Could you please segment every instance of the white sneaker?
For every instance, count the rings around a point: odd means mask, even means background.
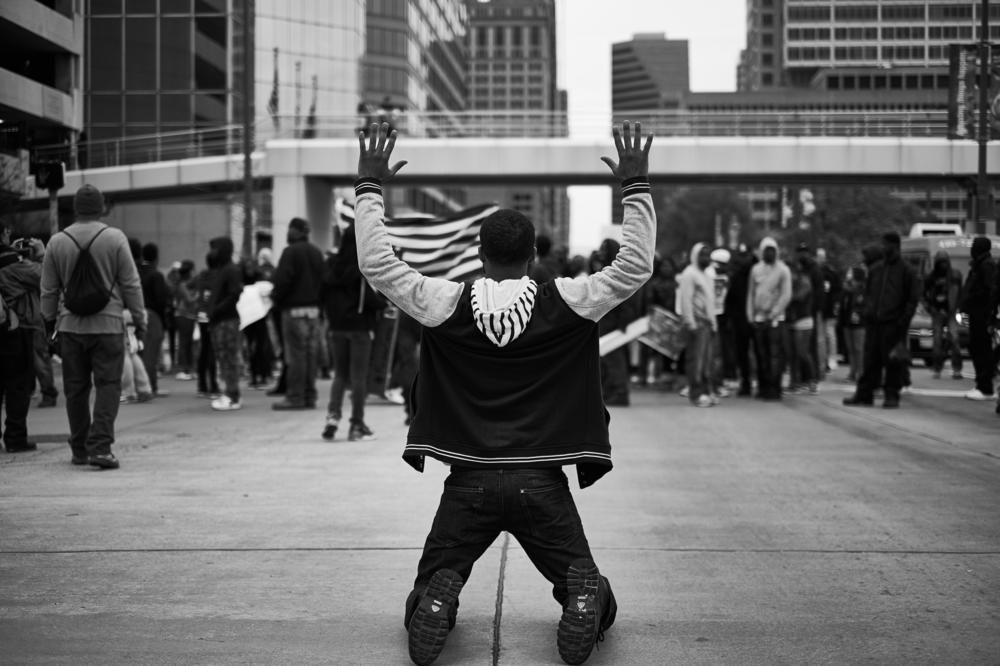
[[[989,396],[984,394],[978,389],[974,389],[967,392],[963,396],[967,399],[975,401],[987,401],[993,399],[993,396]]]
[[[707,395],[703,394],[697,400],[694,406],[701,407],[711,407],[718,403],[714,399]]]
[[[732,395],[731,391],[726,387],[722,385],[715,394],[719,398],[727,398]]]
[[[685,398],[689,396],[689,388],[690,387],[686,386],[681,389],[680,389],[679,393],[680,397],[685,397]]]
[[[240,402],[235,402],[227,395],[223,395],[211,401],[211,409],[218,411],[232,411],[241,409],[242,406]]]
[[[194,376],[192,374],[184,372],[179,372],[175,375],[175,379],[181,381],[189,381],[194,379]]]
[[[388,389],[385,393],[386,398],[390,403],[401,405],[405,404],[402,388],[397,387]]]

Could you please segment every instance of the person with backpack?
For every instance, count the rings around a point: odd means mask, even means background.
[[[30,396],[35,380],[33,345],[37,330],[43,328],[39,310],[39,295],[41,272],[41,263],[45,250],[40,240],[34,239],[21,243],[16,247],[11,244],[11,222],[0,220],[0,403],[5,413],[5,421],[2,430],[5,450],[10,453],[36,450],[37,445],[28,441],[27,416],[30,405]]]
[[[93,185],[84,185],[76,192],[73,205],[75,221],[51,239],[43,261],[41,284],[41,308],[47,331],[58,335],[62,362],[64,392],[70,431],[71,462],[76,465],[90,465],[103,469],[117,469],[120,463],[110,449],[115,440],[114,425],[118,414],[125,349],[123,312],[127,307],[133,318],[137,340],[141,344],[146,330],[146,314],[138,272],[124,232],[101,222],[105,207],[103,194]],[[92,387],[96,393],[92,411],[90,401]]]

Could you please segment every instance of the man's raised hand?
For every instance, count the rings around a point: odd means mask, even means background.
[[[637,177],[648,177],[648,157],[653,137],[652,133],[647,135],[645,144],[641,145],[642,140],[641,123],[636,121],[634,139],[629,121],[624,121],[621,131],[616,125],[613,129],[613,136],[618,155],[618,163],[609,157],[601,157],[602,161],[608,165],[614,175],[621,180]]]
[[[360,152],[358,166],[358,178],[372,178],[382,181],[386,181],[392,178],[407,162],[401,161],[390,167],[389,160],[395,144],[397,134],[395,130],[390,132],[388,123],[378,124],[374,123],[369,127],[368,138],[363,131],[358,135]]]

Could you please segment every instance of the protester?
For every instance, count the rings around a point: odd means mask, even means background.
[[[710,249],[705,243],[696,243],[690,252],[690,262],[678,279],[678,311],[684,327],[686,342],[686,365],[689,401],[700,408],[713,406],[711,367],[713,359],[713,337],[718,329],[715,311],[715,282],[705,271],[710,265]]]
[[[273,277],[272,299],[276,308],[280,309],[284,349],[284,361],[287,373],[287,386],[284,400],[271,405],[274,410],[298,410],[315,408],[317,399],[316,382],[321,288],[324,266],[323,253],[309,241],[310,225],[302,218],[293,218],[289,224],[287,238],[288,246],[283,250]]]
[[[786,311],[786,320],[791,333],[790,376],[789,392],[810,395],[818,394],[816,364],[813,354],[812,339],[816,322],[813,309],[813,285],[808,263],[800,257],[798,261],[792,263],[790,267],[792,279],[792,296]]]
[[[866,308],[865,317],[866,325],[863,369],[856,385],[855,393],[843,400],[844,405],[873,406],[875,390],[881,386],[884,392],[883,408],[889,409],[898,408],[903,380],[903,363],[908,363],[908,352],[906,345],[909,325],[915,311],[921,290],[916,272],[900,255],[900,238],[897,232],[888,232],[882,236],[883,258],[872,265],[866,282],[865,297]]]
[[[529,276],[539,284],[546,282],[562,275],[565,267],[561,265],[553,252],[552,241],[547,235],[539,234],[536,238],[536,257],[531,267]]]
[[[786,264],[778,258],[778,245],[772,237],[765,237],[758,248],[762,259],[752,267],[747,288],[747,316],[754,328],[754,346],[758,376],[758,398],[771,401],[780,400],[782,396],[781,390],[782,370],[784,366],[783,349],[785,313],[792,294],[790,270]]]
[[[394,175],[405,163],[388,166],[396,135],[386,140],[387,127],[371,128],[368,146],[361,134],[356,219],[361,270],[372,285],[424,325],[419,372],[415,385],[416,403],[404,458],[419,470],[427,454],[453,466],[406,605],[410,657],[416,664],[428,664],[438,656],[457,615],[458,594],[476,562],[502,529],[511,532],[553,587],[553,595],[563,608],[556,644],[565,662],[581,664],[616,617],[616,603],[609,584],[594,563],[561,464],[576,464],[581,487],[590,486],[611,468],[606,414],[600,394],[597,320],[630,296],[651,276],[655,221],[647,174],[650,137],[641,148],[638,124],[634,143],[630,125],[624,123],[624,140],[616,127],[614,134],[620,162],[603,158],[623,184],[623,244],[613,264],[595,275],[576,279],[562,278],[538,286],[527,274],[534,252],[534,227],[517,211],[501,210],[482,221],[479,250],[486,276],[469,285],[424,277],[395,257],[382,221],[384,213],[380,182]],[[483,493],[459,492],[464,488],[483,488]]]
[[[271,381],[275,359],[269,327],[269,318],[265,316],[245,326],[243,333],[247,342],[250,376],[250,388],[264,389]],[[252,264],[246,272],[245,278],[246,284],[254,284],[260,282],[272,282],[274,268],[271,262],[271,250],[263,247],[258,253],[256,262]]]
[[[40,325],[34,329],[33,350],[34,377],[32,385],[36,378],[41,397],[36,405],[37,408],[49,408],[57,406],[58,391],[55,385],[51,346],[45,332],[44,325]]]
[[[729,284],[725,297],[724,308],[729,329],[729,340],[732,347],[739,384],[738,396],[751,396],[753,383],[750,357],[753,344],[753,329],[747,317],[747,295],[751,270],[756,261],[753,255],[745,245],[741,245],[731,259],[729,273]]]
[[[216,275],[219,269],[217,256],[210,252],[206,255],[206,268],[197,275],[192,285],[198,295],[196,321],[199,346],[197,366],[197,397],[215,400],[221,396],[217,380],[217,365],[215,351],[212,343],[209,319],[209,309],[212,298],[213,286],[216,281]]]
[[[141,356],[143,344],[135,334],[135,324],[128,309],[123,311],[125,351],[122,378],[122,388],[120,402],[125,403],[143,403],[151,401],[154,397],[144,361]]]
[[[731,330],[725,311],[725,302],[728,295],[730,279],[729,274],[730,268],[731,252],[724,248],[717,248],[710,252],[710,264],[706,271],[714,286],[714,311],[716,322],[716,331],[712,338],[711,352],[712,360],[709,369],[713,397],[727,397],[731,394],[725,382],[735,380],[736,374]]]
[[[816,324],[821,327],[817,330],[817,362],[821,372],[820,377],[837,368],[838,364],[837,343],[837,319],[843,284],[840,274],[829,262],[825,248],[817,248],[815,260],[823,280],[822,306]]]
[[[947,345],[951,360],[952,378],[962,379],[962,357],[957,331],[957,323],[955,317],[962,285],[962,277],[960,272],[951,266],[950,256],[947,251],[941,250],[935,255],[933,269],[925,276],[922,294],[922,299],[924,306],[931,318],[933,335],[932,369],[934,378],[940,378],[943,368]]]
[[[368,380],[367,375],[377,311],[385,307],[385,300],[373,291],[361,274],[358,264],[358,254],[354,227],[349,227],[343,232],[339,251],[328,259],[323,280],[322,298],[334,357],[334,372],[325,425],[322,435],[325,440],[333,440],[340,423],[345,390],[349,385],[351,390],[351,410],[348,434],[348,441],[370,441],[376,437],[364,420]]]
[[[600,363],[602,394],[605,405],[618,406],[628,406],[630,402],[629,369],[628,364],[628,349],[624,345],[600,356]],[[598,321],[599,336],[603,336],[616,331],[624,332],[629,324],[641,315],[640,306],[636,299],[636,295],[631,296],[614,307]],[[603,239],[598,251],[603,266],[611,266],[620,249],[620,244],[612,239]]]
[[[676,266],[671,258],[655,256],[654,262],[653,276],[647,284],[646,297],[647,310],[657,306],[669,312],[674,312],[676,305],[677,282],[676,277]],[[674,367],[674,360],[643,344],[644,356],[646,360],[645,367],[647,375],[647,385],[668,384],[669,388],[673,389],[673,382],[672,375]]]
[[[104,469],[117,469],[120,463],[111,451],[115,438],[114,425],[118,413],[124,357],[123,309],[127,308],[134,319],[137,339],[145,335],[146,315],[138,272],[123,232],[101,223],[105,207],[102,193],[92,185],[85,185],[76,192],[74,199],[74,222],[51,239],[44,258],[41,288],[42,314],[48,329],[59,334],[66,408],[70,427],[70,444],[73,465],[89,464]],[[86,249],[101,283],[94,285],[71,284]],[[96,303],[106,299],[104,306],[91,314],[79,314],[92,309],[70,304],[87,287],[104,294]],[[90,398],[92,385],[96,390],[92,413]]]
[[[170,292],[165,278],[157,267],[159,256],[158,246],[153,243],[147,243],[141,247],[141,262],[138,267],[147,313],[147,328],[141,356],[143,360],[153,394],[162,396],[167,394],[160,390],[158,381],[159,367],[163,354],[163,344],[165,333],[164,325],[170,300]]]
[[[175,379],[183,381],[189,381],[194,378],[192,371],[196,370],[194,352],[194,331],[196,327],[199,295],[194,282],[194,262],[189,259],[182,260],[172,282],[173,286],[172,290],[175,315],[175,324],[177,332],[177,352],[176,363],[178,370]]]
[[[243,276],[241,268],[233,262],[234,245],[230,237],[218,237],[211,240],[209,254],[215,267],[210,287],[210,297],[207,305],[208,325],[212,347],[225,390],[223,394],[211,401],[211,409],[218,411],[234,411],[242,408],[240,385],[242,351],[238,312],[236,306],[243,289]]]
[[[862,265],[852,267],[849,277],[842,289],[841,296],[842,301],[838,312],[839,322],[842,328],[847,349],[847,357],[850,369],[846,379],[851,382],[856,382],[861,375],[864,349],[865,330],[864,321],[866,268]]]
[[[824,276],[811,247],[808,243],[802,242],[797,247],[797,260],[809,278],[811,284],[813,328],[810,333],[810,353],[814,363],[813,374],[821,381],[826,375],[826,361],[825,354],[821,354],[820,339],[824,333],[825,329],[823,318],[823,312],[825,308],[825,295]]]
[[[45,254],[45,248],[40,240],[34,239],[21,243],[19,249],[12,246],[12,228],[10,222],[0,219],[0,404],[6,413],[2,431],[5,450],[10,453],[36,450],[37,444],[28,440],[27,417],[30,405],[30,396],[35,380],[34,364],[35,360],[34,346],[37,335],[41,330],[44,343],[44,330],[40,306],[41,263]]]
[[[974,238],[971,249],[971,262],[961,294],[961,311],[968,315],[969,343],[969,351],[975,372],[975,387],[965,394],[965,398],[978,401],[991,400],[994,395],[993,377],[996,367],[989,328],[993,322],[995,310],[997,272],[996,265],[991,256],[991,240],[984,236]]]

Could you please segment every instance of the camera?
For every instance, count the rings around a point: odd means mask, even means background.
[[[11,243],[11,248],[20,255],[27,257],[30,257],[33,251],[31,244],[33,238],[18,238]]]

